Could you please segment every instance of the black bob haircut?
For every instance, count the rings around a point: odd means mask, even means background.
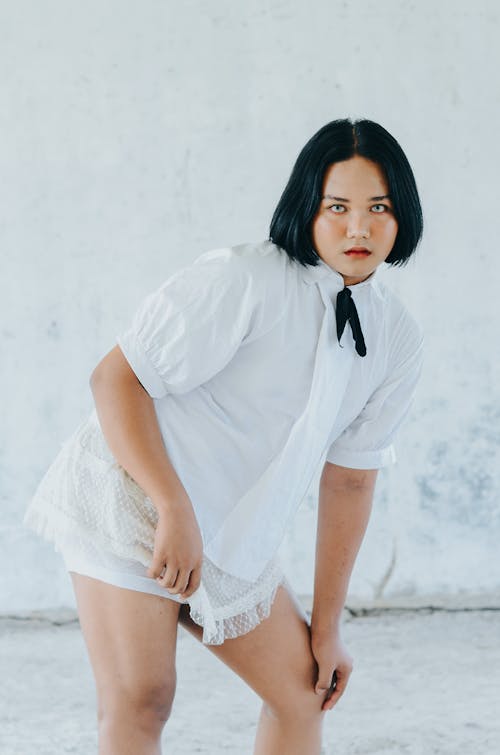
[[[393,136],[379,124],[367,119],[338,119],[328,123],[313,135],[300,152],[289,179],[273,215],[270,227],[270,240],[285,251],[290,258],[298,260],[302,264],[316,266],[320,258],[313,246],[311,225],[321,203],[324,178],[327,169],[331,164],[347,160],[358,155],[377,163],[385,175],[398,226],[398,232],[392,249],[385,261],[389,264],[404,266],[414,252],[423,234],[423,219],[421,205],[413,172],[403,150]]]

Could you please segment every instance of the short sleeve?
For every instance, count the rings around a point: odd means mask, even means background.
[[[170,393],[184,393],[207,381],[231,360],[251,328],[253,307],[251,301],[252,293],[251,276],[238,259],[225,250],[202,254],[190,265],[174,273],[155,291],[146,296],[135,313],[128,329],[117,335],[117,342],[138,379],[152,398],[161,398]]]
[[[407,416],[414,402],[415,395],[423,364],[423,334],[418,325],[416,344],[409,355],[406,347],[406,356],[393,367],[383,382],[372,394],[361,412],[330,446],[326,455],[326,461],[350,468],[359,469],[377,469],[394,463],[397,459],[394,444],[394,440],[398,430]]]

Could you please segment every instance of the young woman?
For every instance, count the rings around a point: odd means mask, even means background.
[[[405,265],[422,235],[422,212],[413,173],[399,143],[381,126],[369,120],[340,119],[323,126],[302,149],[273,217],[268,240],[205,252],[146,297],[115,346],[94,369],[90,382],[96,407],[63,446],[41,482],[26,512],[25,523],[55,543],[72,577],[82,630],[96,681],[100,755],[160,753],[160,736],[171,709],[176,682],[175,652],[178,621],[250,685],[263,701],[254,750],[256,755],[314,755],[320,752],[323,719],[345,690],[353,664],[341,636],[340,618],[354,562],[367,526],[378,469],[395,461],[394,438],[412,403],[422,364],[422,331],[404,305],[378,277],[380,264]],[[282,570],[276,550],[318,470],[320,479],[313,607],[310,621],[300,606]]]

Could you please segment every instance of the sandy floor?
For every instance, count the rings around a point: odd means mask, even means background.
[[[345,755],[439,754],[444,755],[497,755],[500,751],[500,611],[424,611],[388,611],[359,618],[348,618],[344,623],[344,639],[357,664],[344,697],[325,719],[323,753]],[[91,755],[97,751],[94,686],[82,636],[76,622],[55,625],[43,620],[0,620],[0,647],[2,672],[0,722],[0,755]],[[178,642],[178,684],[173,713],[164,731],[164,752],[179,755],[202,753],[213,755],[251,753],[260,700],[245,684],[181,627]]]

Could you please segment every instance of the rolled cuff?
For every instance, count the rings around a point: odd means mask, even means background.
[[[326,455],[326,461],[349,468],[358,469],[376,469],[390,465],[396,462],[397,457],[393,443],[385,448],[375,451],[350,451],[339,448],[333,449]]]
[[[116,336],[116,340],[129,364],[140,382],[149,395],[153,398],[163,398],[167,393],[166,388],[161,378],[155,369],[135,333],[131,328],[129,330]]]

